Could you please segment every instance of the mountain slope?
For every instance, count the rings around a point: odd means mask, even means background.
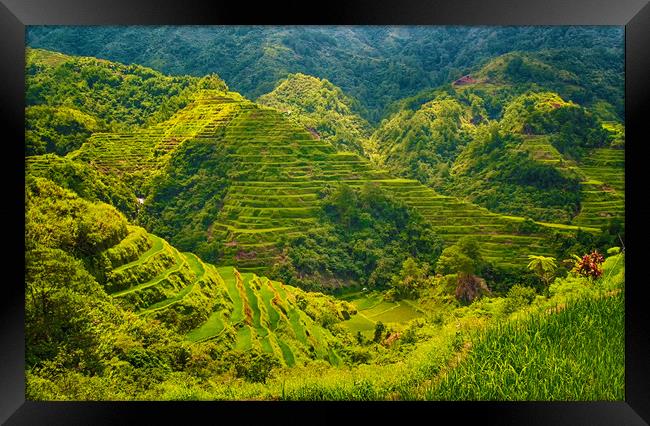
[[[273,91],[258,98],[257,103],[288,113],[319,138],[323,138],[331,143],[340,151],[351,151],[363,155],[364,151],[363,143],[369,136],[371,132],[371,126],[359,115],[360,107],[359,102],[344,94],[341,89],[335,86],[329,81],[302,74],[290,74],[286,79],[281,81]]]
[[[82,262],[83,280],[96,287],[86,296],[101,300],[151,321],[157,322],[192,341],[213,341],[226,350],[243,350],[256,349],[289,366],[310,359],[324,359],[334,364],[342,362],[335,347],[340,348],[346,336],[329,331],[334,324],[350,318],[356,311],[352,306],[323,295],[306,293],[298,289],[249,274],[241,274],[234,268],[218,268],[204,262],[193,254],[179,251],[164,240],[136,226],[130,225],[118,211],[105,204],[89,202],[43,178],[29,176],[27,184],[26,229],[27,255],[41,259],[44,250],[58,250]]]
[[[111,133],[95,133],[77,150],[69,154],[69,158],[89,163],[102,172],[112,173],[142,184],[143,179],[164,164],[168,158],[168,154],[185,141],[194,138],[208,137],[219,132],[238,110],[249,108],[252,103],[244,100],[241,96],[235,93],[216,90],[202,90],[192,95],[192,100],[189,106],[175,113],[170,119],[152,126],[138,129],[133,132]]]
[[[221,81],[216,78],[198,81],[181,98],[188,104],[163,121],[144,127],[116,132],[94,132],[80,148],[69,153],[66,159],[91,166],[110,180],[119,179],[135,196],[145,199],[139,210],[138,223],[186,251],[192,251],[211,261],[221,260],[236,266],[258,272],[273,265],[278,257],[277,245],[282,238],[302,233],[318,226],[320,191],[332,183],[346,183],[357,188],[369,183],[381,186],[423,214],[450,245],[463,235],[476,235],[485,246],[488,257],[504,264],[524,264],[527,254],[549,253],[545,232],[553,230],[572,232],[572,228],[544,226],[532,234],[521,235],[518,230],[523,219],[496,215],[469,203],[428,190],[414,180],[395,178],[395,174],[377,167],[357,154],[338,152],[329,140],[319,140],[302,124],[273,109],[262,107],[234,92],[200,88]],[[479,103],[467,105],[463,97],[454,100],[453,96],[439,99],[414,117],[421,117],[424,148],[430,142],[427,138],[434,134],[445,135],[447,142],[435,147],[443,157],[458,155],[452,143],[457,137],[470,139],[478,116],[486,114]],[[123,73],[142,72],[156,79],[154,71],[88,58],[73,59],[52,53],[35,52],[50,62],[49,67],[74,67],[76,62]],[[352,101],[339,104],[341,92],[325,82],[302,77],[293,81],[309,81],[309,90],[323,86],[337,102],[325,106],[335,113],[352,113]],[[132,201],[120,204],[105,194],[95,199],[112,202],[131,215],[134,210]],[[85,81],[82,72],[68,78]],[[63,184],[64,178],[54,179],[68,187],[75,187],[73,183]],[[41,161],[31,156],[27,163],[35,164]],[[36,80],[55,82],[39,75]],[[160,111],[159,119],[170,113]]]
[[[138,209],[138,201],[133,190],[118,178],[110,174],[102,173],[90,165],[53,154],[29,156],[25,158],[25,174],[45,178],[50,180],[63,188],[71,190],[84,199],[91,201],[100,201],[111,205],[116,208],[130,219],[135,219]]]
[[[594,148],[614,146],[619,122],[606,121],[617,117],[614,106],[603,100],[595,98],[588,99],[577,94],[588,92],[594,83],[584,81],[570,72],[542,62],[533,54],[511,53],[494,59],[476,72],[451,84],[403,101],[398,112],[382,122],[370,139],[369,146],[374,150],[373,159],[398,174],[416,179],[447,195],[458,196],[496,212],[530,217],[536,220],[570,223],[580,210],[581,195],[580,184],[587,176],[579,169],[581,158]],[[591,105],[586,107],[547,90],[548,86]],[[606,225],[607,220],[601,220],[599,226]]]
[[[337,152],[329,142],[316,139],[304,128],[285,118],[282,113],[241,100],[224,103],[237,112],[221,128],[207,127],[205,132],[170,151],[170,160],[151,181],[151,192],[144,206],[142,221],[148,228],[175,242],[180,241],[184,250],[196,250],[198,254],[210,260],[233,265],[252,271],[260,271],[276,262],[278,241],[285,236],[298,235],[317,226],[320,206],[319,192],[331,183],[345,183],[356,188],[368,183],[379,185],[421,212],[450,243],[465,234],[476,235],[484,244],[495,249],[491,258],[506,263],[524,263],[528,254],[543,251],[544,232],[524,236],[518,235],[516,230],[523,218],[502,217],[452,197],[440,195],[413,180],[397,179],[355,154]],[[206,93],[204,97],[187,108],[223,109],[222,98]],[[192,233],[181,237],[173,231],[178,227],[189,226]],[[102,150],[111,151],[112,138],[102,140]],[[192,206],[192,214],[177,206]],[[187,110],[178,116],[194,114]],[[571,227],[557,228],[571,232]],[[114,166],[113,170],[118,171],[123,166]],[[483,230],[479,225],[491,225]]]
[[[580,165],[580,169],[586,177],[585,181],[581,182],[581,209],[578,215],[573,218],[573,224],[585,226],[602,226],[608,224],[619,227],[624,224],[625,214],[625,170],[624,166],[625,158],[625,151],[620,149],[604,148],[597,148],[590,151]],[[622,230],[613,228],[611,232],[618,232]]]
[[[623,63],[616,48],[579,49],[574,47],[562,47],[531,52],[519,51],[510,51],[501,55],[486,58],[479,63],[466,69],[467,78],[460,73],[451,76],[445,81],[415,95],[398,100],[387,108],[392,114],[403,109],[417,110],[419,106],[436,98],[442,91],[451,95],[474,94],[484,99],[486,118],[497,119],[502,116],[505,105],[515,97],[531,91],[549,91],[558,93],[562,98],[592,109],[600,120],[620,121],[624,119],[624,74]]]
[[[293,26],[262,27],[258,26],[203,27],[162,26],[156,27],[93,27],[31,26],[26,34],[29,46],[52,49],[72,54],[94,56],[127,63],[139,63],[170,74],[205,75],[215,71],[235,90],[252,99],[270,91],[288,74],[298,72],[325,78],[362,102],[368,112],[367,120],[377,123],[384,115],[385,107],[392,102],[431,87],[436,87],[469,72],[482,61],[513,50],[534,51],[571,47],[560,58],[563,62],[577,64],[604,60],[608,51],[621,65],[623,56],[623,29],[619,27],[433,27],[414,26],[392,27],[350,26],[345,27]],[[619,91],[622,100],[622,79],[618,79]],[[131,40],[139,40],[136,46]]]
[[[28,49],[26,56],[26,154],[31,155],[52,152],[63,155],[78,148],[93,132],[125,130],[148,123],[154,123],[165,119],[178,109],[186,105],[192,93],[201,88],[226,89],[225,83],[213,74],[202,78],[183,76],[168,76],[138,65],[125,65],[92,57],[76,57],[39,49]]]

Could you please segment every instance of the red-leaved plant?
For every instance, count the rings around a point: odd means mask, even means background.
[[[591,254],[586,254],[581,258],[575,256],[577,260],[574,269],[575,272],[582,276],[587,277],[594,279],[598,278],[602,275],[603,271],[601,266],[605,259],[597,250],[594,250]]]

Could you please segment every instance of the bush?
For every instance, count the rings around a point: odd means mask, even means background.
[[[519,224],[518,223],[517,231],[518,233],[526,235],[532,234],[538,232],[541,228],[541,226],[536,224],[532,219],[528,218],[527,217],[524,221]]]
[[[593,251],[592,253],[586,254],[581,258],[577,260],[574,270],[577,274],[594,279],[598,278],[602,275],[603,271],[601,266],[605,259],[598,251]]]
[[[245,352],[237,351],[233,351],[225,355],[222,359],[223,365],[234,369],[236,376],[251,382],[260,383],[266,383],[273,368],[280,366],[279,361],[273,356],[267,353],[262,353],[255,350]]]
[[[531,304],[535,300],[536,294],[535,289],[517,284],[510,288],[508,292],[504,307],[505,313],[511,313],[523,307]]]

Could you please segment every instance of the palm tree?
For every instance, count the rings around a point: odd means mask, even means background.
[[[528,265],[528,269],[534,272],[545,284],[547,292],[551,281],[554,277],[557,266],[555,262],[556,259],[552,257],[539,256],[535,255],[527,255],[530,261]]]

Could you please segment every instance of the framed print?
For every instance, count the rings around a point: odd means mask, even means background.
[[[2,420],[9,424],[122,424],[173,413],[191,417],[225,415],[249,423],[276,416],[280,421],[318,414],[318,419],[447,415],[454,419],[504,424],[648,424],[648,322],[643,271],[645,206],[641,199],[644,119],[648,96],[647,30],[650,8],[641,1],[609,6],[596,2],[481,2],[319,5],[314,15],[298,4],[260,6],[183,2],[3,2],[1,19],[4,58],[2,82],[8,154],[5,221],[14,232],[7,251],[25,262],[6,262],[16,279],[7,279],[3,309]]]

